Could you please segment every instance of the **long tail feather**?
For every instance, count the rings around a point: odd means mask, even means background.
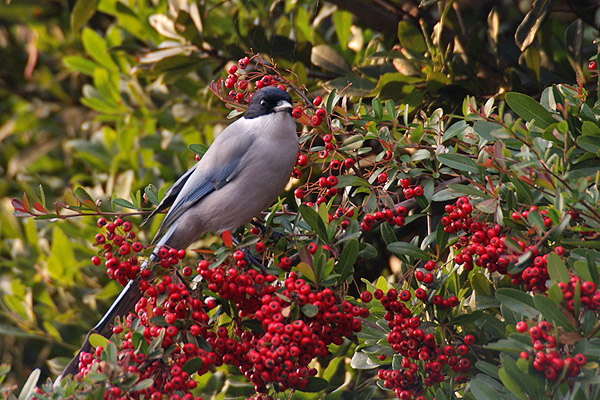
[[[57,383],[65,376],[71,374],[76,374],[78,370],[79,359],[82,352],[91,352],[92,348],[88,338],[94,333],[100,334],[105,337],[109,337],[112,332],[111,326],[117,317],[121,317],[125,316],[131,311],[142,296],[139,286],[141,279],[139,276],[134,280],[132,280],[125,286],[111,306],[96,325],[89,331],[81,348],[59,376],[57,379]],[[150,264],[157,257],[153,253],[149,260],[143,262],[141,266],[142,269],[148,268]]]

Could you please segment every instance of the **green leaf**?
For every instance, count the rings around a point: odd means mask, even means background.
[[[340,282],[344,282],[346,278],[353,274],[353,267],[358,257],[359,249],[359,245],[358,240],[352,239],[345,244],[341,254],[338,259],[336,270],[341,276]]]
[[[91,60],[83,57],[77,56],[65,56],[63,60],[64,65],[71,70],[79,72],[89,76],[93,76],[94,70],[98,68],[98,64]]]
[[[37,383],[41,374],[41,370],[39,368],[35,368],[31,373],[23,386],[21,391],[18,397],[18,400],[28,400],[32,398],[37,387]]]
[[[501,400],[501,395],[488,384],[479,379],[473,379],[469,384],[469,388],[477,400]]]
[[[89,195],[85,189],[81,187],[77,187],[74,192],[74,193],[76,197],[80,202],[89,201],[93,203],[94,202],[93,198]]]
[[[524,389],[527,394],[531,386],[528,381],[528,378],[524,372],[519,369],[514,359],[510,357],[505,357],[502,361],[502,367],[499,372],[502,382],[506,384],[505,380],[512,382],[514,382],[518,385],[519,389],[517,391],[509,385],[506,386],[514,395],[520,396],[518,393],[527,398],[520,389]],[[500,374],[503,370],[507,375],[503,380],[501,374]],[[507,380],[506,377],[510,378]]]
[[[88,340],[91,346],[95,348],[99,346],[103,348],[105,348],[109,340],[105,337],[99,334],[96,333],[92,333],[94,334],[91,334]]]
[[[387,247],[388,251],[399,257],[403,257],[406,256],[416,258],[427,261],[429,258],[428,254],[415,245],[411,243],[405,242],[396,242],[390,243]]]
[[[442,142],[445,142],[450,139],[466,131],[470,128],[466,121],[462,120],[459,121],[451,125],[450,127],[446,128],[442,138]]]
[[[468,314],[462,314],[454,318],[448,322],[449,327],[450,326],[464,326],[479,320],[483,314],[483,310],[477,310],[473,312]]]
[[[196,372],[203,366],[203,362],[201,357],[195,357],[188,359],[182,367],[182,370],[190,374],[190,375]]]
[[[535,318],[539,315],[539,311],[535,307],[533,298],[523,291],[511,288],[501,288],[496,291],[495,296],[500,303],[515,312],[530,318]]]
[[[546,19],[550,12],[552,4],[552,0],[537,0],[533,2],[531,10],[526,15],[517,29],[515,33],[515,41],[520,50],[523,51],[533,42],[538,31],[541,26]]]
[[[141,391],[150,387],[154,384],[154,379],[147,378],[137,383],[132,387],[128,391],[131,392]],[[183,368],[185,372],[185,364]],[[186,363],[186,364],[190,362],[191,360]]]
[[[304,304],[301,308],[302,312],[306,317],[311,318],[316,316],[319,310],[319,308],[312,304]]]
[[[522,351],[527,351],[531,349],[531,345],[529,345],[513,338],[513,335],[507,339],[501,339],[496,342],[491,343],[483,346],[484,348],[506,353],[518,354]]]
[[[374,113],[375,120],[380,122],[383,116],[383,106],[381,102],[378,98],[374,98],[372,102],[371,106]]]
[[[347,151],[357,150],[361,148],[363,144],[365,138],[361,135],[353,135],[343,141],[343,143],[339,146],[339,150],[349,152]]]
[[[62,231],[59,226],[55,226],[52,233],[52,242],[50,255],[47,260],[47,269],[50,276],[52,278],[68,287],[73,284],[74,275],[79,265],[75,256],[72,240]]]
[[[311,227],[323,240],[327,240],[327,230],[324,222],[316,210],[303,204],[298,208],[302,217]]]
[[[535,228],[537,233],[541,236],[545,231],[545,227],[544,222],[539,211],[535,210],[528,213],[527,220],[531,226]]]
[[[427,49],[423,36],[422,32],[413,24],[407,21],[401,21],[398,23],[398,27],[397,34],[398,40],[401,46],[410,50],[416,53],[424,53]]]
[[[505,130],[502,126],[497,123],[489,121],[477,121],[473,126],[474,132],[487,141],[492,142],[496,139],[506,139],[511,137]]]
[[[350,35],[350,30],[352,23],[352,14],[346,11],[336,10],[333,14],[332,18],[333,20],[338,41],[342,49],[346,49]]]
[[[556,282],[561,282],[568,283],[570,280],[570,276],[566,266],[560,257],[554,252],[549,252],[547,260],[547,270],[550,278]]]
[[[141,351],[141,353],[146,354],[147,354],[148,349],[148,345],[146,340],[144,336],[139,332],[136,331],[132,333],[131,338],[132,344],[134,349]]]
[[[534,121],[534,125],[539,128],[544,129],[551,124],[556,122],[551,113],[547,110],[539,103],[532,98],[524,94],[515,92],[508,92],[505,97],[507,103],[512,110],[520,117],[529,122]]]
[[[117,347],[114,343],[109,341],[106,346],[102,353],[106,355],[106,360],[112,363],[116,363],[117,361],[118,352]]]
[[[504,385],[511,393],[517,397],[522,400],[526,400],[527,398],[520,388],[517,382],[514,381],[509,375],[504,368],[500,368],[498,372],[501,381]]]
[[[296,270],[300,272],[308,279],[313,283],[317,283],[316,277],[313,268],[311,268],[311,266],[304,262],[301,262],[295,266]]]
[[[594,281],[594,279],[590,269],[595,267],[590,265],[589,264],[581,260],[576,260],[573,264],[573,270],[576,272],[579,277],[585,281]]]
[[[475,367],[490,377],[497,379],[498,379],[498,369],[499,369],[498,365],[488,362],[479,360],[475,363]]]
[[[71,24],[73,31],[77,31],[86,24],[96,11],[100,0],[77,0],[71,14]]]
[[[488,279],[481,273],[474,273],[471,277],[471,285],[473,289],[477,294],[491,296],[492,294],[491,285]]]
[[[118,67],[109,55],[108,46],[102,37],[93,30],[86,27],[82,33],[82,44],[87,54],[99,64],[112,71],[118,71]]]
[[[461,154],[451,153],[442,153],[437,155],[437,158],[440,163],[454,169],[465,172],[479,173],[479,168],[474,160],[466,156]]]
[[[121,101],[118,85],[119,86],[117,74],[110,74],[108,70],[104,68],[95,68],[93,75],[93,79],[94,85],[100,95],[105,102],[113,107],[118,108]]]
[[[463,194],[480,198],[490,198],[491,196],[487,193],[479,190],[471,186],[462,184],[448,184],[448,188],[455,192],[459,194]]]
[[[360,177],[352,175],[341,175],[336,178],[338,178],[338,182],[335,188],[340,189],[347,187],[363,187],[370,188],[371,185],[364,179]]]
[[[380,230],[381,236],[386,244],[387,245],[394,242],[398,241],[398,240],[395,235],[391,226],[387,221],[383,221],[380,225]]]
[[[116,198],[112,200],[112,202],[113,204],[124,208],[131,209],[137,209],[137,208],[134,204],[127,200],[120,198]]]
[[[328,71],[343,75],[350,71],[350,69],[343,56],[340,54],[327,44],[319,44],[321,45],[314,46],[311,51],[311,63]]]
[[[561,327],[570,331],[574,331],[576,330],[569,321],[565,315],[565,313],[560,309],[558,305],[544,295],[534,295],[534,303],[536,307],[544,317],[544,318]]]
[[[372,361],[368,355],[362,351],[358,350],[354,354],[351,360],[350,365],[353,369],[361,370],[372,369],[378,367],[378,364]]]
[[[158,205],[160,201],[159,202],[158,196],[158,192],[157,188],[153,185],[150,184],[144,188],[144,193],[149,202],[154,205]]]
[[[529,204],[533,203],[533,196],[530,187],[526,185],[520,180],[516,177],[508,177],[515,187],[517,198],[520,202],[524,203]]]
[[[207,146],[203,144],[192,144],[188,146],[188,148],[189,150],[198,155],[199,155],[201,159],[208,149],[208,146]]]
[[[588,152],[592,153],[596,155],[600,155],[600,137],[588,136],[579,136],[576,141],[577,145],[582,149]]]
[[[342,95],[352,97],[365,97],[375,89],[375,83],[366,78],[347,74],[343,76],[327,82],[327,86],[337,90],[341,92],[343,90]]]
[[[327,388],[328,384],[328,381],[322,378],[318,377],[314,376],[316,377],[308,377],[308,382],[307,386],[303,389],[297,389],[298,391],[305,392],[316,393],[322,391]]]

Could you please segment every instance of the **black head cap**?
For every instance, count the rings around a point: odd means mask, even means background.
[[[280,111],[291,112],[291,108],[292,100],[290,95],[285,90],[270,86],[261,89],[255,92],[251,99],[247,110],[244,114],[245,118],[249,119]]]

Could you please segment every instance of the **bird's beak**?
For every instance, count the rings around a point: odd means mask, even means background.
[[[275,112],[286,111],[290,111],[292,110],[292,106],[289,102],[284,100],[280,100],[274,108],[273,108]]]

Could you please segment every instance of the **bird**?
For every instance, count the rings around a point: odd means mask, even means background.
[[[200,160],[179,178],[166,192],[162,200],[142,223],[169,208],[151,244],[155,246],[149,259],[142,263],[142,268],[149,268],[158,257],[158,250],[164,247],[185,249],[207,232],[220,233],[233,230],[248,223],[276,199],[288,182],[297,159],[299,145],[295,121],[292,116],[292,98],[286,91],[278,87],[271,86],[258,89],[250,99],[244,115],[227,126],[216,138]],[[124,316],[131,310],[142,296],[139,285],[142,278],[138,277],[127,284],[102,318],[90,331],[81,349],[62,372],[58,379],[78,371],[79,353],[91,350],[88,337],[95,332],[108,338],[111,332],[111,326],[117,316]]]

